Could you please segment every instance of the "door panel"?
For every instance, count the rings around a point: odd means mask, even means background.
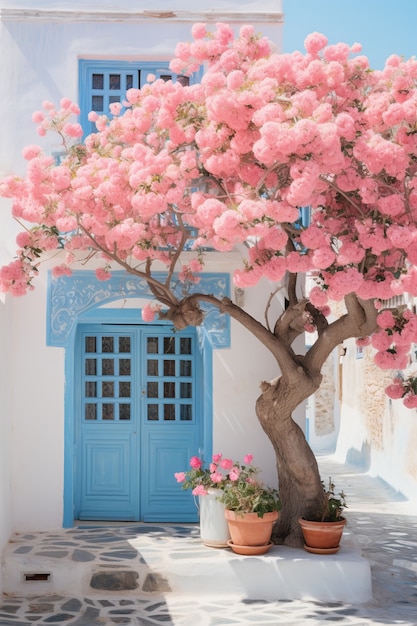
[[[187,468],[190,458],[198,447],[198,443],[195,439],[193,433],[179,433],[171,431],[172,432],[149,432],[147,436],[143,441],[146,450],[143,457],[149,468],[149,480],[144,481],[142,492],[143,521],[188,522],[196,521],[197,510],[192,496],[189,491],[183,491],[174,478],[174,472],[182,471],[177,468]]]
[[[135,393],[137,374],[137,346],[136,331],[132,328],[115,332],[114,327],[94,326],[86,329],[80,336],[80,409],[78,437],[78,457],[76,465],[78,469],[77,516],[80,519],[139,520],[139,515],[137,416]]]
[[[79,334],[78,349],[80,365],[76,393],[79,409],[76,448],[76,514],[77,519],[168,521],[197,521],[197,511],[190,493],[182,490],[175,480],[174,473],[187,468],[190,457],[203,447],[202,435],[203,429],[200,406],[201,399],[195,390],[203,388],[201,361],[198,351],[195,330],[175,334],[167,326],[108,326],[92,325],[83,327]]]
[[[164,329],[153,328],[150,332],[144,331],[142,359],[144,407],[142,413],[142,451],[143,467],[148,469],[149,477],[141,482],[141,503],[144,521],[195,521],[197,512],[192,496],[181,489],[174,477],[174,473],[188,467],[190,457],[202,446],[201,436],[202,428],[197,419],[198,398],[195,389],[201,374],[197,356],[195,332],[173,333]]]
[[[115,519],[136,520],[138,505],[134,487],[135,478],[131,468],[135,458],[135,443],[130,433],[119,433],[108,430],[106,434],[108,440],[102,436],[98,441],[95,433],[84,433],[81,445],[84,463],[81,489],[82,495],[80,519]]]

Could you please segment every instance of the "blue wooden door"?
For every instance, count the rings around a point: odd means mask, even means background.
[[[191,495],[181,490],[174,477],[174,473],[187,468],[190,457],[203,448],[201,414],[202,367],[194,329],[176,333],[166,326],[94,326],[83,326],[79,332],[77,361],[80,365],[76,389],[79,411],[75,453],[76,457],[76,508],[75,517],[79,519],[184,522],[197,520],[197,512]]]

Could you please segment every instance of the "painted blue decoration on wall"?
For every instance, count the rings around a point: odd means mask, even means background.
[[[70,336],[80,318],[88,312],[110,302],[123,299],[138,298],[154,299],[146,282],[138,277],[130,275],[123,271],[114,271],[108,281],[99,281],[92,270],[80,271],[74,271],[71,276],[62,276],[54,279],[49,272],[48,283],[47,345],[65,347]],[[205,313],[203,326],[213,348],[230,348],[230,320],[228,315],[221,314],[217,308],[202,302]],[[190,293],[197,291],[212,294],[219,298],[230,297],[230,277],[228,273],[201,274],[201,279],[198,285],[193,285],[190,289]],[[164,280],[166,274],[162,272],[154,274],[156,279]],[[177,294],[179,298],[183,285],[178,282]],[[143,323],[138,310],[138,318],[136,323]]]

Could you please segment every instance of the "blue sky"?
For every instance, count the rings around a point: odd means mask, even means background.
[[[362,44],[362,53],[368,57],[372,68],[381,69],[387,57],[394,53],[407,57],[417,56],[417,0],[283,0],[283,8],[285,16],[283,52],[291,52],[298,49],[304,52],[304,39],[309,33],[317,31],[326,35],[330,44],[342,41],[351,44],[357,42]]]

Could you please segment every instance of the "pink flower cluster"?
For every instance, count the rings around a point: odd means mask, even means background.
[[[43,102],[43,111],[37,111],[32,114],[32,119],[38,126],[38,134],[43,137],[48,131],[52,130],[59,133],[65,143],[66,137],[77,138],[82,136],[83,132],[80,124],[69,121],[75,115],[79,115],[80,111],[79,106],[67,98],[62,98],[60,104],[61,108],[57,110],[52,102],[46,101]],[[25,158],[34,158],[37,154],[29,155],[26,148]]]
[[[404,369],[408,366],[410,348],[412,343],[417,341],[417,315],[408,309],[397,309],[393,310],[385,309],[378,314],[377,321],[379,330],[371,336],[371,344],[377,351],[374,357],[375,363],[382,369]]]
[[[403,404],[408,408],[417,408],[417,376],[409,376],[407,377],[398,377],[394,378],[393,383],[388,386],[385,390],[386,394],[392,399],[398,399],[403,398]]]
[[[242,465],[228,458],[224,458],[222,454],[213,454],[211,463],[206,467],[204,467],[204,462],[200,457],[194,456],[190,459],[190,465],[191,469],[187,472],[178,472],[174,474],[177,482],[181,484],[184,489],[192,489],[192,494],[196,496],[202,496],[207,495],[209,488],[215,488],[222,489],[229,483],[235,483],[238,481],[242,471],[254,473],[258,470],[251,465],[254,455],[248,454],[244,457]]]
[[[57,131],[67,155],[60,164],[32,144],[24,150],[28,170],[23,178],[12,176],[0,182],[0,195],[11,199],[13,216],[33,226],[27,244],[18,243],[17,260],[0,271],[0,289],[19,295],[30,289],[42,255],[58,248],[66,258],[58,260],[55,275],[68,272],[82,250],[88,259],[95,255],[104,258],[98,279],[108,279],[110,262],[131,268],[144,279],[165,264],[171,280],[181,279],[185,286],[198,280],[204,249],[227,252],[237,248],[248,250],[242,266],[234,275],[239,288],[257,284],[263,278],[279,283],[288,272],[315,272],[321,283],[311,294],[312,302],[320,308],[353,292],[363,300],[386,299],[405,292],[417,297],[417,136],[415,129],[417,102],[417,60],[391,56],[382,71],[371,71],[358,45],[329,45],[325,36],[314,32],[305,41],[306,53],[277,54],[269,41],[245,25],[236,37],[230,25],[218,23],[212,33],[207,24],[197,23],[192,30],[192,42],[178,44],[171,68],[175,73],[193,72],[201,66],[207,68],[201,83],[184,86],[180,81],[153,80],[140,89],[130,89],[123,104],[112,106],[108,115],[89,114],[98,130],[79,143],[82,132],[74,118],[80,108],[65,97],[58,108],[48,101],[33,117],[40,134]],[[376,361],[383,367],[398,367],[405,362],[405,340],[413,325],[392,336],[382,328]],[[299,223],[299,209],[308,206],[311,210],[309,225]],[[155,313],[153,306],[144,308],[145,318],[150,320]]]

